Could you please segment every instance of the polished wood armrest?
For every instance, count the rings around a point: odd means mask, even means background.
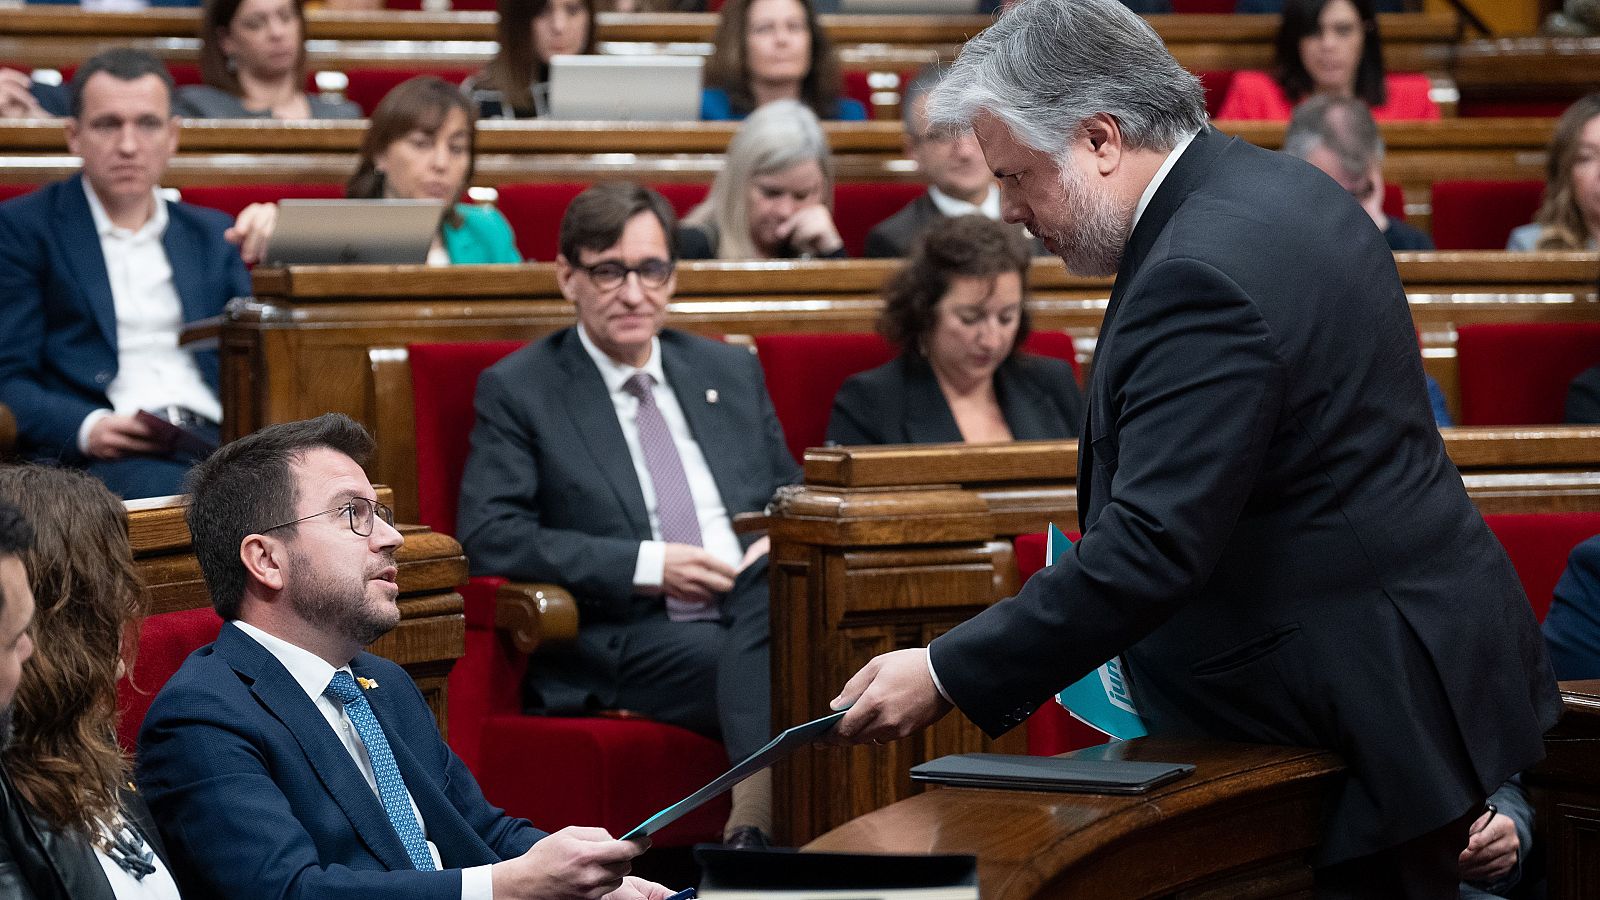
[[[191,351],[216,350],[220,347],[220,337],[224,318],[220,315],[187,322],[179,333],[179,346]]]
[[[543,583],[508,582],[497,591],[496,627],[507,632],[518,651],[532,654],[542,643],[574,640],[578,632],[578,611],[576,601],[570,592],[560,586]]]
[[[12,456],[15,452],[17,436],[17,425],[14,415],[7,405],[0,404],[0,460]]]
[[[754,511],[735,514],[732,519],[732,529],[737,534],[763,534],[770,528],[771,518],[767,513]]]

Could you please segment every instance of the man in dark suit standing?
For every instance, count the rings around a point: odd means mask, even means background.
[[[359,463],[371,454],[374,442],[361,426],[339,414],[275,425],[228,444],[195,469],[187,518],[201,570],[223,625],[217,641],[193,653],[157,695],[141,728],[138,780],[169,850],[174,875],[185,896],[262,900],[491,900],[606,897],[610,900],[663,900],[671,891],[625,874],[642,845],[613,839],[600,828],[570,827],[549,835],[487,803],[469,770],[445,743],[419,690],[399,665],[362,650],[400,622],[395,554],[404,541]]]
[[[1026,223],[1075,273],[1117,276],[1098,342],[1078,477],[1082,540],[1021,590],[923,648],[878,656],[848,683],[835,705],[855,702],[839,733],[857,741],[905,736],[955,707],[993,735],[1017,726],[1044,700],[1115,654],[1124,654],[1135,703],[1153,733],[1326,747],[1342,755],[1349,775],[1333,799],[1317,861],[1317,890],[1324,897],[1455,897],[1458,857],[1487,794],[1542,755],[1541,733],[1556,720],[1560,702],[1534,619],[1510,563],[1472,504],[1431,420],[1412,323],[1390,251],[1355,200],[1311,166],[1219,134],[1207,125],[1199,82],[1176,64],[1148,25],[1113,0],[1023,0],[967,46],[929,105],[935,127],[973,126],[1002,188],[1006,219]]]
[[[135,415],[143,409],[214,441],[222,412],[218,396],[218,360],[215,351],[191,352],[177,346],[182,324],[218,315],[229,299],[250,294],[250,280],[237,251],[222,238],[231,220],[222,213],[164,199],[156,188],[178,143],[179,124],[171,112],[172,81],[163,64],[144,52],[117,48],[96,56],[79,69],[72,85],[72,116],[65,122],[69,148],[83,159],[83,173],[0,205],[0,392],[17,419],[21,451],[28,456],[84,466],[126,499],[176,494],[193,456],[174,453]]]
[[[999,191],[970,129],[947,133],[931,131],[926,113],[928,96],[944,75],[944,68],[936,65],[923,68],[907,87],[902,98],[905,153],[917,162],[919,175],[929,183],[928,191],[870,230],[865,244],[866,256],[878,258],[905,257],[926,228],[941,218],[975,214],[998,220],[1001,214]],[[1035,241],[1034,253],[1043,253]]]
[[[523,347],[485,372],[477,386],[475,426],[460,497],[459,533],[474,572],[564,584],[578,597],[583,620],[574,648],[534,656],[526,686],[529,707],[554,711],[620,707],[721,738],[736,761],[769,740],[771,679],[768,657],[767,539],[735,534],[731,517],[763,508],[776,490],[798,478],[755,357],[744,349],[662,327],[675,286],[674,216],[664,198],[635,184],[611,183],[590,188],[573,201],[562,220],[556,279],[576,308],[578,324]],[[735,789],[729,841],[757,841],[756,832],[770,833],[770,787],[754,777]]]

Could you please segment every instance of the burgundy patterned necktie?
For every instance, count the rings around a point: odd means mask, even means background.
[[[701,546],[702,540],[697,511],[678,449],[654,396],[654,378],[642,370],[631,376],[623,388],[638,399],[636,422],[646,468],[654,485],[657,515],[662,541]],[[667,612],[671,621],[698,621],[719,619],[720,615],[716,602],[701,604],[668,595],[666,599]]]

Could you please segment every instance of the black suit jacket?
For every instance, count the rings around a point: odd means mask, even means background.
[[[905,353],[888,363],[846,379],[835,398],[826,437],[830,443],[846,445],[961,442],[963,438],[929,363],[918,353]],[[996,391],[1005,421],[1016,440],[1076,438],[1083,416],[1082,398],[1068,362],[1019,352],[1000,366],[994,376]]]
[[[634,597],[632,578],[640,542],[652,539],[644,498],[613,405],[602,378],[574,328],[567,328],[518,350],[482,374],[476,396],[477,417],[460,496],[458,531],[474,572],[563,584],[576,595],[584,614],[575,658],[565,669],[569,691],[545,678],[539,688],[546,704],[557,709],[583,705],[582,697],[597,695],[603,704],[614,689],[616,664],[629,622],[662,604],[660,597]],[[664,371],[707,462],[729,516],[763,509],[778,487],[796,481],[800,472],[788,451],[756,358],[748,350],[669,329],[659,335]]]
[[[5,769],[0,766],[0,896],[13,900],[115,900],[115,895],[89,841],[77,833],[58,830],[45,821],[20,794]],[[129,826],[142,837],[170,871],[171,867],[156,828],[142,799],[130,788],[121,791],[122,806]]]
[[[957,706],[993,734],[1020,724],[1043,699],[1117,653],[1126,655],[1136,703],[1154,733],[1327,747],[1343,756],[1349,776],[1334,798],[1320,860],[1327,864],[1391,846],[1453,821],[1543,753],[1541,735],[1561,708],[1538,629],[1510,562],[1468,498],[1430,415],[1413,326],[1390,250],[1364,211],[1311,166],[1205,129],[1176,163],[1130,236],[1099,337],[1079,461],[1080,540],[1061,561],[1030,579],[1018,596],[997,604],[932,643],[932,663]]]
[[[869,231],[865,245],[865,255],[869,258],[888,258],[909,256],[913,246],[927,228],[944,216],[928,193],[924,192],[893,215],[876,225]],[[1036,256],[1049,254],[1042,244],[1035,238],[1030,240],[1031,253]]]

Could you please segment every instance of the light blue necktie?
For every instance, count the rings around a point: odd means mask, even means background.
[[[335,673],[324,693],[340,702],[366,748],[381,799],[389,820],[402,842],[415,868],[419,871],[435,871],[435,866],[426,845],[424,834],[413,811],[405,785],[389,744],[369,704],[350,673],[340,670]]]

